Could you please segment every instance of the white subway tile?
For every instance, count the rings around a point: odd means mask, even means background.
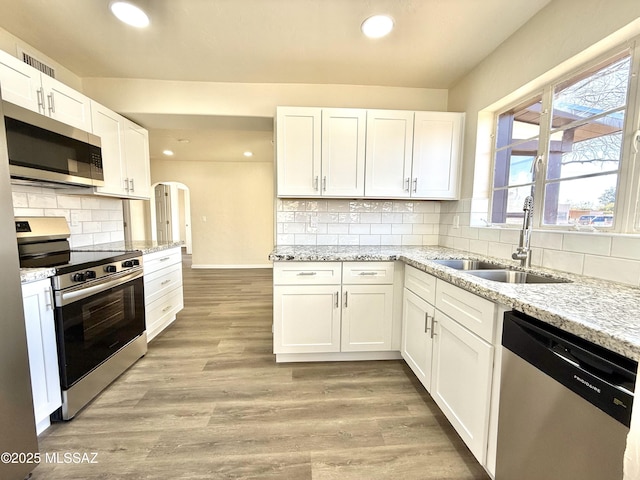
[[[359,245],[359,236],[357,235],[339,235],[338,238],[338,245],[350,245],[352,246]]]
[[[109,213],[109,220],[123,221],[123,211],[121,210],[111,210],[107,213]]]
[[[360,221],[360,214],[358,213],[339,213],[339,223],[359,223]]]
[[[311,213],[310,213],[303,211],[297,211],[299,212],[295,212],[294,219],[295,222],[300,223],[306,223],[310,221],[311,217]]]
[[[439,202],[429,201],[415,201],[414,204],[414,213],[439,213]]]
[[[34,193],[28,193],[28,202],[29,208],[57,208],[57,203],[55,195],[40,194]]]
[[[314,200],[308,200],[306,201],[305,210],[308,211],[313,212],[317,212],[318,210],[318,202]]]
[[[328,225],[325,223],[318,223],[316,228],[316,232],[319,234],[327,234],[328,232]]]
[[[109,219],[109,215],[110,211],[108,210],[92,210],[91,213],[91,217],[92,221],[108,221]]]
[[[12,191],[12,197],[13,207],[16,208],[27,208],[29,207],[28,198],[28,194],[25,192],[16,192]]]
[[[362,201],[352,201],[350,202],[349,203],[349,211],[351,212],[355,212],[359,213],[368,212],[370,209],[370,205],[368,202]]]
[[[330,212],[349,212],[350,210],[350,205],[349,201],[341,200],[330,200],[332,201],[328,201],[328,207],[327,211]]]
[[[80,247],[85,246],[90,246],[94,244],[93,239],[93,234],[81,234],[79,235],[75,235],[70,238],[70,244],[72,248]]]
[[[405,201],[394,201],[393,204],[393,211],[396,212],[406,213],[413,212],[414,208],[414,204],[413,202]]]
[[[320,223],[338,223],[339,221],[339,213],[334,213],[336,212],[331,213],[327,212],[319,212],[317,216],[319,224]]]
[[[428,224],[413,224],[412,227],[412,234],[429,235],[435,234],[439,233],[436,230],[436,225]]]
[[[547,268],[579,274],[582,274],[584,265],[584,255],[579,253],[574,253],[548,249],[543,250],[542,266]]]
[[[102,233],[96,233],[93,235],[94,239],[94,244],[98,244],[107,243],[111,242],[111,232],[104,232]]]
[[[614,236],[612,239],[611,255],[615,257],[631,259],[640,260],[640,236]]]
[[[349,234],[369,235],[371,232],[371,226],[368,224],[349,224]]]
[[[359,245],[381,245],[381,236],[379,235],[360,235]]]
[[[283,233],[288,234],[294,234],[305,233],[305,224],[303,223],[284,223],[283,226]]]
[[[283,200],[282,203],[282,210],[285,211],[299,211],[304,209],[302,208],[301,207],[301,202],[297,200]]]
[[[422,245],[425,245],[434,246],[438,245],[439,239],[439,235],[435,234],[433,235],[422,235]]]
[[[431,214],[424,214],[424,223],[437,224],[439,224],[441,215],[438,213],[433,213]]]
[[[347,234],[349,230],[349,228],[348,224],[328,224],[328,230],[327,230],[329,234]]]
[[[488,255],[500,258],[506,259],[510,259],[512,254],[514,250],[510,244],[491,242],[490,240],[488,243]]]
[[[392,224],[392,234],[396,234],[403,235],[412,234],[413,230],[411,224]]]
[[[44,209],[40,208],[14,208],[14,215],[17,216],[43,216],[44,214]]]
[[[83,222],[82,225],[83,233],[86,234],[100,232],[103,230],[101,228],[102,226],[100,222]]]
[[[316,235],[308,234],[295,234],[294,238],[295,242],[295,245],[316,245]]]
[[[291,211],[280,211],[276,213],[276,221],[280,223],[287,222],[294,222],[295,216],[295,212]]]
[[[280,245],[295,245],[295,241],[294,236],[293,234],[284,234],[282,235],[277,235],[276,240],[277,244]]]
[[[317,207],[317,211],[320,212],[326,212],[328,209],[328,201],[326,200],[318,200],[317,202],[316,200]]]
[[[563,251],[609,256],[611,251],[611,236],[596,235],[585,233],[565,233],[563,240]]]
[[[485,240],[491,242],[500,242],[500,229],[486,227],[488,228],[479,228],[478,233],[478,238],[481,240]]]
[[[402,245],[407,246],[418,246],[422,245],[422,236],[420,235],[414,235],[410,234],[412,235],[402,235]]]
[[[317,245],[337,245],[338,243],[338,235],[328,235],[320,234],[318,235],[317,236]]]
[[[393,202],[391,201],[376,201],[371,203],[371,212],[384,212],[389,213],[393,212]]]
[[[85,210],[89,210],[100,209],[101,207],[101,201],[99,198],[95,197],[81,197],[81,203],[82,207],[81,208]]]
[[[626,260],[604,256],[585,255],[583,274],[585,275],[636,286],[640,285],[640,261]]]
[[[305,227],[304,233],[310,233],[317,234],[317,226],[316,226],[312,224],[308,223],[307,224],[303,224]]]
[[[481,255],[488,255],[488,242],[483,240],[477,240],[471,239],[469,242],[469,251]]]
[[[424,222],[424,214],[416,213],[403,213],[402,216],[403,218],[402,223],[417,224],[425,223]]]
[[[44,209],[44,216],[51,217],[64,217],[68,223],[70,222],[71,218],[70,210],[64,209]]]
[[[531,246],[536,247],[552,249],[557,250],[561,250],[563,241],[563,233],[559,232],[546,232],[537,230],[531,233]]]
[[[364,223],[375,224],[373,223],[378,223],[378,224],[382,222],[382,214],[379,212],[365,212],[360,214],[360,222]]]
[[[111,221],[107,221],[109,222],[101,222],[101,231],[116,231],[123,230],[123,223],[119,222]]]
[[[403,217],[401,213],[397,213],[383,212],[381,218],[382,223],[389,224],[398,224],[402,223],[402,219]]]
[[[520,230],[510,229],[502,229],[500,232],[500,242],[502,243],[519,244]]]
[[[391,224],[373,223],[375,224],[371,224],[371,233],[374,234],[379,234],[386,235],[391,234]]]
[[[117,232],[110,232],[111,240],[111,242],[119,242],[124,241],[124,231],[119,231]]]
[[[470,240],[466,238],[455,238],[454,241],[454,248],[465,251],[469,251],[470,247]]]
[[[78,209],[82,208],[82,201],[79,196],[69,195],[57,195],[57,204],[59,208]]]
[[[402,245],[402,235],[381,235],[381,245],[386,245],[397,246]]]
[[[71,210],[71,214],[74,219],[80,222],[84,222],[93,220],[92,219],[92,215],[90,210]]]

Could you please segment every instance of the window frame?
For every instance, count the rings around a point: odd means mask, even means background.
[[[554,231],[594,230],[604,233],[618,233],[637,234],[640,230],[640,152],[640,120],[639,116],[640,110],[640,36],[630,41],[582,63],[565,74],[554,78],[543,85],[494,112],[492,132],[491,158],[489,176],[490,193],[488,218],[492,218],[496,191],[520,186],[515,184],[504,187],[496,188],[494,180],[498,152],[505,147],[497,148],[498,128],[500,116],[539,97],[541,101],[540,130],[538,137],[538,155],[534,160],[534,170],[533,187],[534,205],[533,228]],[[555,87],[578,77],[585,72],[601,64],[626,54],[630,55],[630,75],[622,134],[621,152],[616,181],[616,200],[614,208],[614,224],[610,226],[597,226],[581,227],[574,225],[544,225],[543,216],[535,213],[543,211],[546,184],[567,181],[555,178],[551,183],[546,179],[549,159],[550,141],[551,133],[560,130],[551,128],[553,95]],[[520,225],[505,222],[492,224],[507,228],[520,228]],[[513,141],[510,146],[524,143],[532,139]]]

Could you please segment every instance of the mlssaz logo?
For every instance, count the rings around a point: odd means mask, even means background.
[[[595,386],[586,380],[573,374],[573,378],[584,385],[600,394],[601,393],[601,389]]]

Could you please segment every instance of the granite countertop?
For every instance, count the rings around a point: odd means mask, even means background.
[[[538,274],[569,279],[572,283],[530,284],[511,284],[495,282],[481,278],[431,262],[435,259],[471,258],[508,265],[519,268],[518,262],[479,255],[442,247],[354,247],[340,246],[318,247],[282,246],[274,249],[269,258],[274,261],[393,261],[398,260],[490,300],[530,315],[632,359],[640,360],[640,289],[608,281],[535,267],[527,270]]]
[[[119,252],[140,251],[144,254],[147,254],[182,246],[182,242],[167,242],[147,241],[120,242],[114,242],[73,248],[74,251],[110,251]],[[20,268],[21,284],[29,283],[51,277],[55,275],[55,268]]]

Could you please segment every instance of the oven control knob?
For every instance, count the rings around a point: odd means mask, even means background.
[[[72,276],[72,281],[78,282],[82,282],[85,281],[85,273],[74,273]]]
[[[122,263],[122,267],[126,268],[130,268],[134,266],[133,261],[131,260],[127,260],[123,262]]]
[[[108,265],[104,267],[104,271],[107,273],[115,273],[117,272],[117,268],[116,265]]]
[[[87,280],[90,279],[95,279],[97,276],[95,271],[89,270],[85,272],[85,277]]]
[[[132,265],[133,266],[138,266],[140,265],[140,261],[137,259],[133,259],[132,261],[131,259]]]

